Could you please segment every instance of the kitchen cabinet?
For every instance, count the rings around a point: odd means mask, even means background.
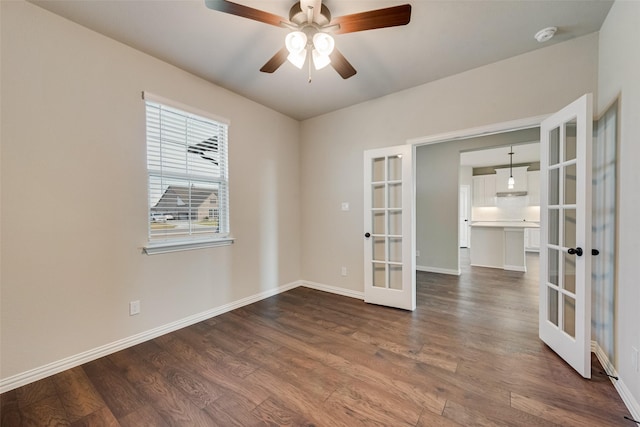
[[[496,169],[496,192],[518,192],[527,191],[527,172],[528,166],[512,167],[512,174],[514,178],[514,189],[508,189],[508,180],[511,175],[511,171],[510,168],[504,168]]]
[[[473,207],[496,206],[496,175],[492,174],[493,175],[480,175],[472,177],[473,183]]]
[[[529,203],[527,203],[531,206],[540,206],[540,171],[527,171],[527,179]]]
[[[524,237],[525,243],[525,250],[529,252],[539,252],[540,246],[540,228],[526,228]]]
[[[538,244],[539,248],[539,227],[538,223],[515,221],[480,221],[471,223],[471,236],[472,244],[470,250],[470,264],[474,266],[499,268],[506,270],[526,272],[526,262],[525,249],[527,244],[525,236],[531,237],[531,231],[537,231]]]

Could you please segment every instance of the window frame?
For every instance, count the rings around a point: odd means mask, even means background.
[[[144,91],[142,95],[145,118],[145,165],[147,181],[146,201],[147,205],[147,242],[143,247],[143,252],[148,255],[231,245],[235,239],[231,237],[229,211],[229,190],[228,143],[228,130],[230,126],[229,120],[195,108]],[[151,231],[151,207],[149,201],[151,197],[152,188],[151,180],[158,177],[158,172],[153,170],[149,166],[149,150],[148,109],[148,103],[155,104],[177,110],[187,116],[196,116],[201,119],[213,121],[218,125],[225,126],[227,136],[222,154],[224,157],[222,178],[210,179],[209,183],[223,187],[225,195],[221,197],[222,201],[217,206],[219,220],[223,218],[226,228],[222,233],[203,234],[193,233],[189,223],[189,233],[178,237],[152,238]],[[189,206],[188,220],[192,221],[191,214],[193,207]],[[185,177],[187,174],[188,165],[185,169]]]

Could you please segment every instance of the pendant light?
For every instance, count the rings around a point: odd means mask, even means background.
[[[512,145],[510,148],[510,152],[508,153],[510,157],[510,176],[507,183],[507,188],[510,190],[514,188],[515,182],[512,172],[512,160],[514,152],[513,153]]]

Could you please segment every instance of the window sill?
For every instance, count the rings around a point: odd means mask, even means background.
[[[169,242],[164,241],[162,242],[151,242],[144,246],[143,250],[147,255],[151,255],[190,250],[200,249],[223,246],[227,246],[233,244],[235,239],[230,237],[220,238],[204,240],[181,241]]]

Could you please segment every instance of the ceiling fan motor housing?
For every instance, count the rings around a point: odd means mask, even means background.
[[[293,23],[299,26],[303,26],[308,23],[308,18],[307,11],[303,11],[300,3],[298,0],[291,8],[289,12],[289,20]],[[316,16],[313,22],[315,24],[319,27],[325,26],[329,24],[331,20],[331,15],[329,9],[322,3],[321,8],[319,15]]]

